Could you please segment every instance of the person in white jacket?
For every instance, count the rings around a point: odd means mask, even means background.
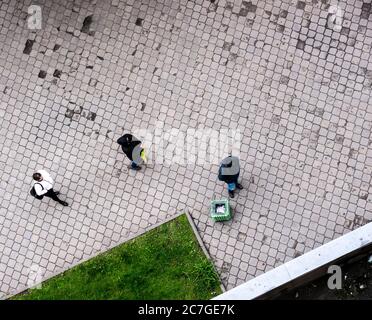
[[[35,193],[39,196],[45,196],[49,197],[58,202],[64,206],[68,206],[68,203],[59,199],[57,195],[60,193],[53,190],[53,186],[54,182],[50,175],[44,170],[38,170],[37,172],[33,174],[33,180]]]

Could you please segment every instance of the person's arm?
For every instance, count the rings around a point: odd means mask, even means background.
[[[45,188],[44,189],[40,183],[35,183],[34,186],[35,191],[38,196],[41,196],[47,193],[47,190]]]
[[[44,170],[39,170],[38,173],[40,173],[45,181],[46,181],[53,185],[54,183],[53,179],[52,178],[49,174],[49,173]]]

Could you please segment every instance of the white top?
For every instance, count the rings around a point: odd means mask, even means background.
[[[50,175],[44,170],[38,170],[37,173],[40,173],[42,177],[42,180],[40,181],[33,181],[35,191],[38,196],[44,195],[49,190],[53,188],[53,184],[54,182]]]

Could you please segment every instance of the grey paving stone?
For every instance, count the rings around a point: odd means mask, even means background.
[[[371,57],[369,53],[371,25],[366,7],[354,2],[340,1],[352,15],[344,14],[341,32],[333,31],[326,25],[329,13],[326,4],[305,1],[251,2],[166,1],[158,0],[154,4],[142,1],[105,0],[97,4],[85,0],[71,7],[68,1],[41,2],[44,23],[42,33],[27,29],[25,18],[15,12],[27,12],[28,1],[9,0],[0,4],[0,17],[6,22],[0,32],[4,49],[0,54],[0,148],[1,197],[0,214],[0,296],[14,292],[25,283],[29,266],[35,264],[45,269],[45,275],[60,271],[98,250],[120,241],[186,208],[190,211],[226,286],[230,288],[372,220],[371,194],[372,152],[370,141],[372,114],[370,109],[372,76]],[[245,187],[232,202],[234,217],[231,223],[213,223],[209,217],[209,204],[212,197],[227,197],[226,188],[217,179],[217,166],[176,164],[148,166],[141,173],[127,170],[128,162],[114,141],[125,131],[153,127],[155,118],[174,128],[232,128],[241,130],[241,178]],[[72,205],[64,209],[52,201],[35,201],[28,196],[33,171],[42,167],[56,178],[56,186]],[[89,12],[93,12],[93,22],[88,33],[82,31],[82,23]],[[31,51],[23,53],[27,40],[34,40]],[[133,12],[143,20],[136,26]]]

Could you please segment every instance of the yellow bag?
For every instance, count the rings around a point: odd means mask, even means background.
[[[147,159],[146,156],[145,151],[143,148],[140,154],[140,156],[144,162],[145,163],[147,163]]]

